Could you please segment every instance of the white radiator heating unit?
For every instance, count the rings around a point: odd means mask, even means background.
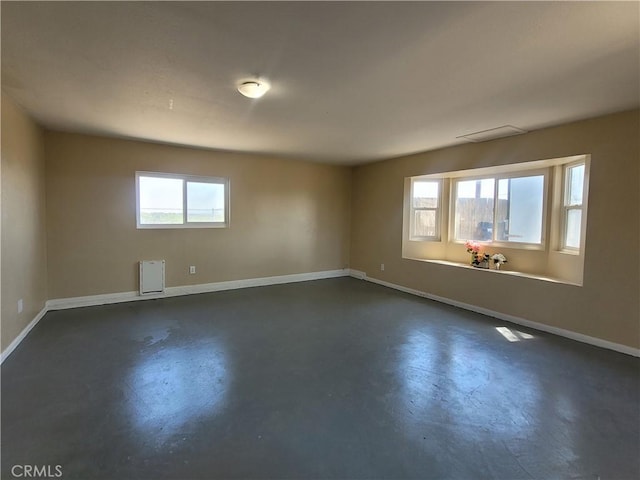
[[[139,276],[140,284],[140,295],[144,295],[164,293],[165,289],[165,260],[151,260],[147,261],[139,261],[140,271]]]

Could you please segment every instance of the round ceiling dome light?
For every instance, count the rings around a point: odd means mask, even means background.
[[[245,96],[249,98],[259,98],[263,96],[270,88],[269,83],[263,80],[248,80],[240,83],[237,88],[240,93]]]

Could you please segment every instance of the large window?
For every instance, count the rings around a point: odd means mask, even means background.
[[[474,180],[458,180],[455,184],[454,226],[455,230],[454,238],[459,241],[474,240],[489,241],[493,238],[495,182],[493,178]]]
[[[227,178],[193,176],[146,172],[136,172],[137,228],[205,228],[226,227],[228,223],[229,210],[228,201],[228,193],[229,183]]]
[[[505,268],[499,268],[502,273],[530,276],[539,279],[582,285],[583,280],[588,199],[590,157],[587,153],[575,156],[422,175],[404,178],[402,254],[404,258],[469,268],[472,260],[465,242],[473,240],[486,255],[501,255],[509,260]]]
[[[453,208],[454,240],[459,241],[473,240],[493,243],[514,243],[534,245],[541,245],[543,241],[544,209],[545,199],[545,172],[525,175],[499,176],[477,179],[456,179],[454,185],[455,198]]]
[[[586,195],[588,184],[588,163],[586,154],[572,157],[535,161],[526,163],[411,177],[406,179],[405,226],[406,239],[413,242],[460,244],[472,240],[490,245],[531,250],[546,250],[548,242],[553,250],[568,253],[580,253],[584,242]]]

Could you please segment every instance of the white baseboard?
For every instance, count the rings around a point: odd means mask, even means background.
[[[622,353],[636,357],[640,357],[640,349],[616,343],[564,329],[532,321],[526,319],[480,307],[451,299],[431,294],[367,276],[365,272],[354,270],[350,270],[350,276],[361,279],[387,287],[460,308],[478,313],[501,320],[564,337],[584,343]]]
[[[81,307],[103,305],[117,303],[165,297],[161,294],[155,295],[141,295],[136,291],[124,292],[77,297],[64,298],[48,300],[46,303],[47,310],[50,311]]]
[[[349,276],[349,269],[334,270],[257,278],[172,287],[167,287],[164,293],[139,295],[136,291],[57,299],[53,299],[46,302],[46,309],[51,310],[57,310],[87,306],[92,306],[171,297],[253,287],[290,283]]]
[[[351,277],[359,279],[366,279],[367,277],[366,272],[353,269],[350,269],[349,274]]]
[[[252,287],[263,286],[349,276],[367,281],[407,293],[426,298],[527,327],[561,336],[592,345],[626,354],[636,357],[640,357],[640,349],[635,348],[536,322],[443,297],[438,296],[367,276],[365,272],[353,269],[334,270],[277,276],[176,287],[168,287],[164,294],[148,295],[141,296],[137,291],[47,300],[45,306],[1,354],[0,365],[8,357],[48,311],[90,306],[145,300]]]
[[[47,311],[46,305],[35,317],[20,333],[7,347],[1,354],[0,359],[0,364],[2,364],[5,360],[17,347],[28,334],[44,316]]]
[[[141,295],[135,291],[66,298],[52,299],[47,301],[44,308],[37,315],[1,354],[0,364],[7,358],[47,312],[51,311],[89,306],[94,306],[171,297],[261,286],[300,282],[323,279],[342,277],[351,275],[349,269],[334,270],[247,279],[241,280],[210,283],[187,286],[171,287],[166,288],[164,293],[156,294]]]
[[[175,296],[205,293],[244,288],[301,282],[315,280],[349,276],[350,272],[348,269],[325,271],[297,274],[256,278],[240,280],[210,283],[187,286],[173,287],[166,288],[164,296],[168,297]]]

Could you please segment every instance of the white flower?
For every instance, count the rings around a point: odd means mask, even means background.
[[[494,263],[498,264],[507,263],[507,259],[506,258],[503,254],[499,253],[496,253],[491,257]]]

